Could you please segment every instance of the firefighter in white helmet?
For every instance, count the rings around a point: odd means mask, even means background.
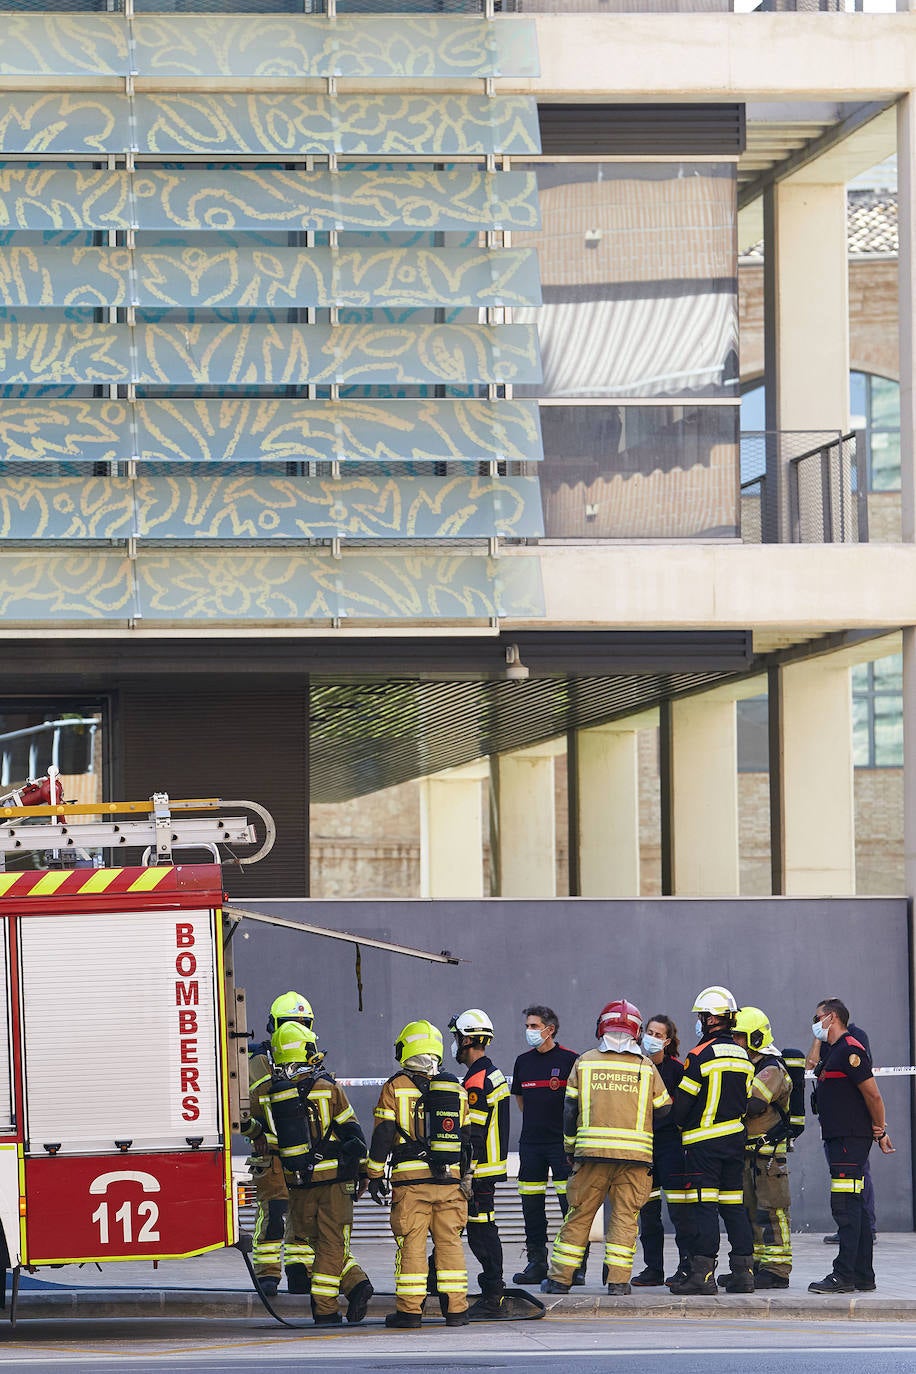
[[[259,1286],[266,1296],[271,1297],[277,1293],[285,1262],[288,1290],[293,1293],[308,1294],[310,1290],[310,1272],[314,1256],[310,1246],[287,1238],[284,1246],[288,1200],[288,1193],[274,1135],[255,1118],[242,1124],[242,1131],[252,1141],[252,1154],[249,1164],[255,1186],[256,1202],[252,1262]],[[258,1091],[271,1079],[270,1037],[280,1025],[292,1023],[311,1029],[314,1023],[313,1009],[307,999],[298,992],[290,991],[277,997],[271,1004],[267,1024],[267,1040],[253,1044],[249,1051],[249,1096],[253,1101]]]
[[[674,1095],[674,1119],[681,1129],[685,1153],[684,1187],[676,1203],[686,1209],[685,1223],[677,1228],[690,1250],[690,1273],[680,1267],[669,1286],[675,1295],[716,1294],[715,1269],[719,1246],[719,1217],[724,1222],[730,1243],[730,1279],[727,1291],[734,1293],[754,1292],[752,1230],[744,1204],[743,1183],[745,1134],[744,1121],[754,1069],[746,1050],[732,1036],[738,1004],[729,989],[714,985],[703,990],[694,1002],[698,1043],[686,1058],[684,1073]]]
[[[435,1252],[436,1288],[446,1307],[446,1326],[460,1326],[468,1324],[467,1273],[461,1235],[468,1218],[467,1198],[460,1184],[472,1161],[467,1096],[455,1076],[442,1072],[443,1039],[438,1029],[426,1019],[409,1022],[398,1035],[393,1051],[401,1067],[383,1086],[375,1110],[375,1123],[368,1159],[369,1193],[382,1206],[390,1196],[386,1176],[389,1167],[392,1197],[390,1224],[398,1247],[395,1265],[396,1311],[385,1318],[388,1328],[420,1328],[428,1286],[427,1235],[431,1235]]]
[[[350,1252],[354,1199],[365,1176],[366,1142],[353,1109],[340,1085],[323,1066],[324,1054],[318,1051],[313,1031],[294,1021],[284,1021],[271,1035],[271,1078],[252,1099],[253,1114],[274,1137],[289,1192],[288,1244],[308,1245],[314,1254],[310,1291],[313,1317],[317,1326],[338,1325],[343,1320],[337,1303],[341,1290],[347,1299],[347,1322],[357,1323],[363,1320],[374,1288]]]
[[[568,1293],[575,1273],[583,1261],[591,1225],[606,1199],[612,1208],[605,1246],[608,1293],[614,1296],[629,1293],[638,1232],[639,1213],[652,1192],[653,1130],[669,1111],[672,1102],[656,1066],[643,1055],[639,1042],[643,1020],[637,1006],[625,1000],[615,1000],[603,1007],[596,1024],[597,1048],[580,1056],[569,1073],[564,1106],[564,1147],[574,1167],[568,1189],[568,1210],[554,1242],[549,1277],[541,1284],[542,1292]]]
[[[472,1193],[468,1205],[467,1239],[471,1250],[481,1267],[480,1280],[481,1295],[469,1310],[472,1317],[498,1317],[504,1304],[503,1252],[495,1217],[495,1184],[507,1180],[507,1162],[509,1139],[509,1087],[505,1077],[487,1055],[494,1035],[493,1025],[487,1013],[478,1008],[472,1008],[451,1019],[449,1029],[454,1037],[452,1049],[455,1060],[467,1068],[462,1085],[467,1093],[473,1155]]]

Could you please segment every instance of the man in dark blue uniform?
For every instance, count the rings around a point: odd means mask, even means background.
[[[862,1196],[864,1168],[874,1140],[884,1154],[892,1153],[894,1148],[888,1135],[884,1103],[874,1080],[870,1055],[864,1045],[848,1031],[849,1011],[839,999],[826,999],[818,1004],[812,1027],[814,1036],[828,1046],[818,1078],[817,1097],[818,1115],[831,1175],[831,1211],[837,1227],[840,1247],[831,1272],[823,1280],[809,1284],[809,1291],[826,1294],[874,1290],[873,1235],[864,1213]]]
[[[519,1144],[520,1162],[518,1184],[523,1210],[528,1264],[524,1270],[512,1276],[515,1283],[537,1285],[548,1276],[546,1197],[548,1174],[552,1176],[561,1212],[565,1216],[567,1209],[566,1191],[570,1168],[566,1161],[563,1139],[563,1113],[568,1075],[578,1057],[576,1053],[557,1044],[558,1017],[550,1007],[535,1004],[524,1010],[526,1039],[531,1048],[516,1059],[510,1090],[524,1115]],[[584,1262],[572,1280],[578,1284],[585,1283]]]

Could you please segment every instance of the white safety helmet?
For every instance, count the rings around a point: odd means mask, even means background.
[[[715,1016],[723,1016],[736,1013],[738,1009],[737,1003],[732,993],[725,987],[716,985],[705,988],[698,995],[692,1008],[694,1012],[707,1014]]]
[[[479,1008],[471,1008],[454,1017],[450,1020],[448,1028],[457,1037],[485,1037],[492,1040],[494,1034],[494,1027],[488,1014]]]

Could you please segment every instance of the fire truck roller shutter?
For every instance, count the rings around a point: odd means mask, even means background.
[[[42,1156],[46,1142],[60,1143],[60,1153],[111,1150],[116,1139],[130,1139],[132,1151],[188,1148],[187,1137],[199,1138],[204,1149],[218,1145],[222,1126],[220,1085],[218,1080],[216,971],[213,914],[205,909],[23,917],[20,923],[27,1151]]]

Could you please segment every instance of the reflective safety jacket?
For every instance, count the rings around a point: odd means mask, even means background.
[[[249,1099],[252,1104],[256,1102],[258,1091],[271,1082],[272,1070],[267,1054],[267,1045],[265,1041],[251,1047],[249,1051]],[[263,1138],[271,1154],[277,1154],[277,1139],[272,1130],[267,1127],[266,1119],[259,1119],[252,1115],[248,1121],[242,1123],[241,1132],[251,1139]]]
[[[674,1117],[682,1132],[684,1146],[737,1137],[735,1144],[738,1151],[744,1150],[744,1123],[751,1080],[754,1076],[754,1068],[745,1049],[737,1044],[729,1033],[721,1033],[695,1047],[686,1058],[684,1072],[674,1096]]]
[[[440,1169],[431,1166],[436,1160],[426,1135],[427,1127],[425,1097],[431,1083],[435,1084],[443,1079],[428,1080],[422,1074],[400,1071],[383,1085],[374,1113],[375,1124],[369,1150],[367,1171],[370,1178],[382,1178],[389,1158],[392,1162],[391,1181],[393,1186],[422,1182],[449,1184],[458,1182],[463,1172],[461,1163],[451,1163]],[[465,1159],[469,1162],[471,1157],[470,1126],[467,1095],[462,1085],[455,1079],[446,1081],[450,1093],[454,1092],[458,1109],[457,1126]]]
[[[486,1055],[470,1066],[463,1081],[468,1100],[471,1141],[474,1159],[473,1175],[475,1179],[493,1183],[506,1180],[509,1137],[509,1086],[503,1074]]]
[[[792,1081],[792,1091],[790,1099],[790,1124],[792,1128],[793,1139],[797,1139],[805,1130],[805,1113],[806,1083],[805,1079],[806,1059],[804,1052],[798,1049],[785,1047],[779,1052]]]
[[[583,1157],[628,1160],[652,1164],[654,1122],[666,1115],[671,1105],[671,1099],[655,1064],[638,1053],[608,1051],[596,1049],[581,1055],[571,1069],[567,1085],[564,1109],[564,1148],[567,1154]]]
[[[311,1168],[310,1186],[352,1178],[365,1171],[366,1147],[365,1138],[355,1113],[344,1091],[330,1073],[322,1070],[313,1078],[307,1078],[298,1084],[281,1077],[268,1078],[251,1091],[251,1114],[253,1122],[260,1124],[268,1140],[281,1155],[288,1181],[294,1178],[293,1169],[298,1159]],[[298,1100],[302,1101],[308,1124],[308,1138],[292,1150],[279,1148],[275,1113]],[[323,1158],[313,1158],[315,1151]]]
[[[766,1047],[760,1055],[751,1054],[755,1074],[751,1082],[745,1126],[747,1133],[747,1150],[762,1157],[786,1158],[788,1147],[788,1136],[773,1144],[762,1140],[773,1128],[787,1129],[790,1123],[789,1111],[792,1088],[792,1079],[782,1058],[772,1047]]]

